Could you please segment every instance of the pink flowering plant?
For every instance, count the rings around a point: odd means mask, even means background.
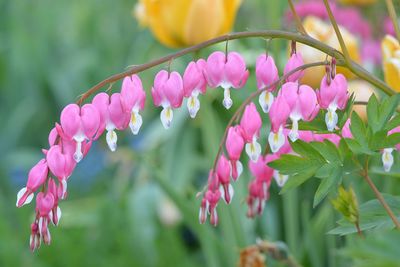
[[[400,116],[398,112],[399,96],[387,85],[350,59],[328,2],[323,1],[341,46],[341,52],[309,36],[299,27],[299,33],[274,30],[233,33],[216,38],[143,65],[135,66],[100,83],[84,93],[77,103],[68,104],[61,112],[59,120],[48,135],[49,146],[43,149],[43,157],[29,172],[26,184],[17,194],[16,206],[21,207],[33,201],[35,214],[31,227],[30,248],[35,251],[43,243],[47,245],[51,243],[51,225],[62,225],[62,201],[68,197],[68,184],[76,167],[90,152],[93,143],[104,138],[111,152],[117,151],[119,132],[129,129],[135,136],[146,123],[142,118],[146,101],[152,103],[152,108],[160,111],[161,125],[167,130],[174,127],[174,115],[177,109],[186,106],[188,117],[195,119],[201,111],[201,101],[210,90],[215,90],[225,109],[235,109],[227,125],[214,159],[210,164],[208,178],[204,177],[205,186],[197,193],[199,209],[199,222],[217,226],[219,222],[219,205],[224,203],[228,205],[235,201],[235,187],[244,171],[249,172],[253,179],[244,182],[248,188],[246,200],[248,217],[252,218],[263,213],[271,195],[279,192],[270,189],[276,185],[281,195],[313,179],[320,182],[314,193],[313,202],[314,208],[329,195],[335,196],[331,206],[344,216],[332,233],[339,234],[357,233],[362,237],[364,231],[379,227],[378,223],[366,224],[363,220],[363,204],[359,205],[350,185],[352,179],[362,179],[372,190],[390,222],[388,228],[400,228],[399,218],[388,201],[392,196],[382,195],[370,176],[370,172],[389,173],[394,163],[399,165],[394,156],[400,145]],[[232,42],[237,39],[250,37],[281,38],[291,41],[290,52],[281,73],[276,65],[277,59],[266,51],[255,57],[255,69],[250,68],[240,51],[229,51],[227,44],[225,51],[215,51],[206,57],[190,61],[182,74],[172,69],[172,60],[220,42]],[[353,74],[376,86],[383,93],[380,100],[373,94],[367,102],[357,102],[350,92],[346,76],[336,72],[338,66],[345,68]],[[306,69],[322,65],[326,71],[317,89],[301,82]],[[304,63],[302,55],[296,48],[299,42],[325,53],[326,61]],[[144,88],[140,76],[142,71],[169,61],[167,69],[160,70],[155,76],[151,88]],[[99,91],[103,86],[122,80],[120,91],[112,93]],[[355,105],[365,105],[368,119],[364,122],[357,113],[352,111]],[[235,100],[239,90],[248,94],[244,100]],[[377,159],[381,161],[379,171],[370,167]],[[256,89],[246,85],[249,79],[256,80]],[[84,104],[92,96],[91,101]]]

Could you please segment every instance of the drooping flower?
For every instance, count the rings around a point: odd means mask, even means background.
[[[82,147],[82,143],[85,141],[91,141],[94,137],[99,127],[100,121],[100,116],[98,111],[94,105],[90,104],[86,104],[81,108],[75,104],[68,104],[63,110],[60,117],[60,120],[64,135],[67,139],[76,141],[76,147],[75,151],[74,156],[75,161],[78,162],[82,160],[83,156]]]
[[[143,111],[146,99],[146,94],[143,88],[142,83],[138,75],[133,75],[131,76],[125,77],[122,83],[121,92],[121,103],[125,111],[126,112],[131,113],[129,125],[131,130],[134,135],[138,134],[139,131],[142,125],[142,117],[139,113],[142,109]]]
[[[230,204],[233,197],[234,191],[234,190],[230,182],[230,176],[231,171],[230,164],[226,157],[222,154],[219,159],[217,164],[217,168],[216,172],[219,182],[221,186],[221,195],[224,200],[227,204]]]
[[[261,153],[261,147],[257,140],[260,134],[260,130],[262,126],[262,121],[254,103],[249,103],[246,107],[240,122],[240,124],[242,131],[242,137],[246,143],[245,148],[246,153],[252,161],[257,161],[259,156]]]
[[[50,214],[50,218],[53,223],[53,224],[57,226],[61,218],[62,213],[60,208],[58,204],[59,199],[62,199],[64,194],[62,186],[58,187],[53,179],[50,179],[48,182],[48,192],[49,192],[53,195],[54,199],[54,202],[53,207]]]
[[[338,116],[336,113],[337,109],[341,110],[345,109],[349,97],[348,94],[348,87],[346,78],[342,74],[338,74],[331,79],[329,84],[326,76],[322,79],[319,92],[317,90],[317,95],[319,102],[320,107],[323,109],[327,109],[325,120],[327,127],[328,131],[333,131],[337,124],[338,120]]]
[[[265,206],[265,203],[268,197],[268,187],[261,181],[257,179],[253,179],[249,184],[248,188],[249,194],[247,198],[247,202],[248,208],[247,215],[249,218],[253,218],[256,214],[262,214],[263,211]]]
[[[218,216],[216,208],[219,201],[221,197],[220,187],[220,183],[216,173],[215,172],[211,170],[209,173],[208,182],[208,188],[202,200],[201,207],[200,206],[199,217],[200,223],[205,223],[205,222],[207,218],[207,214],[210,214],[210,223],[215,226],[218,224]]]
[[[236,52],[229,52],[227,55],[222,52],[218,51],[214,52],[208,57],[207,62],[205,69],[205,76],[207,80],[209,86],[213,88],[222,87],[224,90],[224,99],[222,103],[227,110],[232,106],[233,102],[230,96],[230,88],[239,89],[243,87],[246,84],[249,73],[250,72],[246,69],[246,65],[244,60],[240,54]]]
[[[258,89],[260,90],[264,89],[268,86],[275,82],[279,79],[278,70],[272,57],[268,55],[262,54],[257,58],[255,70],[256,74],[257,84]],[[260,105],[265,113],[268,113],[274,99],[274,97],[271,92],[277,88],[275,87],[270,87],[261,93],[259,97],[259,101]]]
[[[46,158],[48,166],[53,175],[56,176],[61,185],[62,191],[60,198],[63,199],[66,197],[67,187],[67,180],[70,176],[75,168],[76,164],[72,154],[65,153],[63,150],[61,145],[53,145],[46,154]]]
[[[135,7],[135,15],[141,25],[149,27],[156,38],[162,43],[171,47],[179,47],[193,45],[212,38],[226,33],[230,31],[233,25],[238,10],[241,4],[242,0],[187,0],[183,1],[173,0],[160,0],[156,1],[150,0],[139,0]]]
[[[271,131],[268,137],[268,141],[272,152],[274,153],[278,151],[285,143],[285,137],[283,132],[286,122],[289,117],[290,113],[290,107],[282,95],[278,95],[278,96],[273,103],[270,110],[269,114],[271,125]]]
[[[41,159],[29,172],[26,187],[24,187],[18,192],[16,206],[20,207],[31,202],[34,196],[34,192],[41,186],[44,184],[48,176],[48,167],[47,163],[45,159]]]
[[[38,223],[39,233],[45,244],[49,245],[51,241],[51,237],[50,232],[48,228],[49,222],[51,221],[51,217],[50,217],[52,210],[54,206],[54,197],[52,193],[48,192],[47,193],[39,192],[36,198],[36,210],[38,218]]]
[[[232,173],[232,177],[235,182],[241,174],[243,170],[243,168],[242,164],[239,160],[244,147],[244,141],[242,135],[242,130],[241,128],[238,124],[237,126],[229,128],[226,140],[226,142],[225,146],[229,157]]]
[[[32,252],[40,248],[41,243],[41,239],[39,231],[38,221],[36,219],[31,225],[30,243],[30,249]]]
[[[382,152],[382,161],[385,172],[389,172],[394,162],[394,158],[392,154],[394,150],[394,148],[384,148]],[[400,126],[399,126],[395,128],[389,131],[388,130],[388,135],[390,135],[396,133],[400,133]],[[395,147],[397,151],[400,151],[400,144],[397,144]]]
[[[248,166],[251,173],[255,178],[263,183],[265,183],[266,188],[268,188],[271,182],[273,175],[274,169],[273,169],[267,165],[270,162],[278,158],[277,157],[276,155],[268,154],[264,156],[261,155],[258,159],[257,162],[249,161]]]
[[[163,109],[160,115],[161,121],[165,129],[169,129],[171,125],[173,117],[173,109],[178,108],[182,105],[183,97],[183,82],[181,77],[179,73],[174,71],[170,73],[164,70],[159,71],[155,78],[153,87],[151,91],[153,100],[155,106],[162,106]]]
[[[292,122],[292,129],[289,134],[289,138],[294,142],[299,138],[298,127],[298,123],[300,120],[309,121],[313,120],[318,113],[319,109],[316,95],[313,89],[307,85],[303,85],[299,86],[298,83],[292,82],[286,82],[282,87],[280,94],[284,100],[288,105],[290,109],[290,114],[289,116]]]
[[[292,48],[293,50],[291,55],[288,61],[285,66],[284,71],[284,75],[287,75],[288,73],[301,66],[304,65],[304,62],[301,54],[297,52],[296,52],[295,48]],[[303,70],[299,70],[292,74],[287,77],[286,81],[289,82],[296,82],[301,78],[303,77],[304,73],[304,71]]]
[[[114,129],[123,130],[128,127],[129,122],[131,117],[130,110],[127,113],[126,110],[122,104],[121,98],[121,94],[115,92],[111,97],[106,93],[98,93],[93,99],[92,103],[97,109],[99,113],[100,117],[100,121],[99,128],[97,132],[96,137],[97,139],[105,130],[107,131],[106,138],[107,143],[110,150],[114,152],[117,147],[117,141],[118,137]]]
[[[289,177],[288,175],[281,174],[278,170],[274,170],[273,176],[276,182],[279,187],[283,187],[287,181]]]
[[[386,35],[382,41],[383,66],[385,80],[392,88],[398,92],[400,92],[400,44],[398,40],[392,36]]]
[[[185,71],[183,76],[183,80],[184,96],[188,98],[187,107],[191,118],[195,118],[197,113],[200,108],[200,102],[198,99],[199,94],[205,94],[207,86],[207,82],[204,76],[204,70],[207,62],[203,59],[198,59],[200,60],[190,62],[187,67]]]

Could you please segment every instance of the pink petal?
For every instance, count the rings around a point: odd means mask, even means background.
[[[79,131],[81,126],[80,113],[80,109],[78,105],[74,104],[70,104],[65,107],[61,113],[60,120],[63,131],[68,138],[72,139],[75,134]]]
[[[81,109],[81,115],[82,125],[83,131],[87,138],[92,139],[93,137],[96,133],[99,128],[100,121],[100,117],[99,113],[94,105],[90,104],[85,104]]]
[[[163,91],[167,100],[168,100],[171,106],[171,107],[176,108],[180,107],[182,103],[183,99],[183,82],[181,77],[179,73],[174,71],[175,72],[171,72],[169,79],[166,82],[163,87]]]
[[[227,61],[226,61],[224,70],[225,72],[225,76],[226,82],[229,82],[235,88],[239,88],[243,87],[246,81],[248,76],[245,62],[243,58],[239,53],[235,52],[230,52],[227,57]]]
[[[310,86],[306,85],[301,85],[299,89],[299,100],[300,110],[304,121],[309,121],[313,119],[314,119],[317,114],[316,109],[320,110],[319,109],[317,98],[315,92]]]
[[[209,86],[213,88],[219,87],[222,82],[224,77],[224,70],[226,58],[225,54],[223,52],[217,51],[218,52],[214,52],[208,57],[207,62],[207,64],[205,69],[205,73],[204,73]]]
[[[114,93],[111,97],[111,102],[108,108],[109,112],[110,119],[116,127],[119,130],[123,130],[127,128],[128,127],[131,114],[130,111],[126,112],[123,107],[121,101],[121,94],[117,93]]]

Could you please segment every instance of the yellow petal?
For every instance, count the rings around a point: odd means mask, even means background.
[[[384,61],[383,67],[384,71],[384,75],[386,83],[399,93],[400,91],[400,68],[398,64],[394,64],[393,62],[389,61]]]
[[[222,2],[219,0],[193,0],[191,5],[188,11],[187,18],[184,24],[184,43],[187,45],[193,45],[212,38],[218,35],[221,26],[223,22],[224,16],[224,8]]]
[[[223,23],[220,27],[219,33],[217,34],[224,34],[230,31],[231,31],[234,22],[236,17],[237,12],[242,2],[242,0],[221,0],[223,1],[224,9],[224,18]]]
[[[393,57],[395,53],[395,51],[400,51],[400,45],[396,38],[390,35],[386,35],[382,41],[381,47],[382,47],[383,60],[386,60]]]

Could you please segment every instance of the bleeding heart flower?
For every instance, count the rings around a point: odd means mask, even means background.
[[[304,62],[302,57],[300,53],[293,52],[284,69],[284,75],[287,75],[288,73],[301,66],[304,65]],[[286,81],[289,82],[296,82],[304,76],[304,71],[302,70],[300,70],[296,72],[287,77]]]
[[[258,89],[261,90],[265,89],[268,86],[275,82],[279,79],[278,70],[272,57],[264,54],[262,54],[257,58],[255,70],[256,74],[257,84]],[[273,102],[274,97],[271,92],[277,88],[275,87],[270,87],[266,90],[261,93],[259,97],[259,101],[260,105],[265,113],[269,113],[268,112]]]
[[[178,108],[181,106],[183,99],[183,82],[181,77],[179,73],[174,71],[169,74],[166,70],[161,70],[156,76],[154,81],[154,85],[151,91],[153,99],[154,105],[163,107],[160,117],[163,125],[166,130],[171,126],[171,124],[173,117],[173,108]]]
[[[99,127],[100,121],[100,116],[98,111],[94,105],[90,104],[86,104],[81,108],[75,104],[68,104],[63,110],[61,114],[60,120],[64,135],[70,140],[76,140],[76,147],[74,155],[75,162],[79,162],[83,158],[82,147],[82,143],[86,140],[91,141],[95,135]]]
[[[246,68],[245,62],[243,58],[239,53],[235,52],[231,52],[226,55],[222,52],[218,51],[213,53],[208,57],[207,62],[205,69],[205,76],[207,80],[209,86],[213,88],[222,87],[224,90],[224,99],[222,103],[227,110],[232,106],[233,102],[230,96],[230,88],[241,89],[246,83],[248,78],[249,72]]]
[[[26,187],[23,188],[18,192],[16,206],[20,207],[31,202],[34,196],[34,192],[41,186],[44,184],[48,176],[48,167],[47,163],[45,159],[41,159],[29,172]]]
[[[61,218],[61,214],[62,215],[60,207],[59,208],[58,203],[59,199],[63,199],[63,196],[64,194],[62,186],[58,187],[53,179],[50,179],[48,183],[48,190],[54,197],[54,202],[53,207],[50,214],[51,215],[50,218],[53,223],[53,224],[57,226]]]
[[[286,122],[289,117],[291,111],[289,106],[287,102],[282,95],[278,95],[278,96],[273,103],[270,110],[269,115],[271,123],[271,131],[269,135],[268,140],[271,150],[274,153],[278,151],[285,143],[285,137],[283,132]]]
[[[337,74],[329,83],[326,76],[322,79],[319,92],[317,90],[317,95],[321,109],[327,109],[328,112],[326,113],[325,120],[327,127],[328,131],[333,131],[337,124],[338,120],[338,116],[336,113],[337,109],[341,110],[345,109],[349,97],[348,94],[348,87],[346,78],[341,74]]]
[[[146,98],[146,94],[144,90],[143,91],[143,86],[141,81],[138,75],[134,75],[125,77],[122,83],[121,94],[121,103],[124,108],[125,112],[131,113],[129,125],[131,130],[134,135],[138,134],[139,131],[142,125],[142,118],[139,111],[144,109]]]
[[[243,168],[242,164],[239,160],[244,147],[244,141],[242,135],[242,130],[241,128],[238,124],[237,126],[229,128],[226,140],[226,144],[225,145],[230,161],[232,173],[232,177],[235,182],[241,174],[243,170]]]
[[[313,120],[319,112],[319,108],[316,95],[313,89],[307,85],[303,85],[299,86],[297,82],[286,82],[282,87],[280,94],[289,106],[290,110],[290,114],[289,116],[292,122],[292,129],[289,134],[289,138],[294,142],[299,138],[298,127],[298,123],[300,120],[309,121]]]
[[[218,161],[217,166],[217,170],[216,172],[220,185],[221,194],[224,200],[229,205],[233,197],[234,191],[232,186],[230,183],[231,170],[229,161],[228,161],[224,155],[221,155]]]
[[[55,200],[53,194],[49,192],[45,193],[41,192],[37,194],[36,201],[36,211],[38,215],[39,218],[38,223],[40,236],[41,236],[45,244],[49,245],[51,241],[51,236],[48,227],[48,225],[50,221],[52,209],[53,209]]]
[[[259,136],[262,125],[262,120],[253,102],[246,106],[246,107],[240,122],[240,127],[241,125],[243,139],[245,140],[246,144],[245,148],[246,152],[252,161],[257,162],[258,158],[261,153],[261,147],[257,140]]]
[[[67,185],[67,180],[72,173],[76,165],[76,163],[71,154],[64,153],[60,145],[53,145],[49,150],[46,156],[47,163],[49,168],[53,175],[57,177],[61,185],[62,191],[60,198],[64,199],[66,197]]]
[[[117,135],[114,129],[123,130],[127,128],[131,117],[130,111],[131,110],[127,111],[122,104],[121,97],[120,93],[115,93],[110,97],[105,93],[98,93],[93,99],[92,104],[96,107],[99,112],[100,118],[99,130],[97,131],[96,138],[97,138],[107,129],[106,139],[109,147],[111,151],[115,151],[117,147]]]
[[[184,96],[188,98],[187,107],[191,118],[195,118],[197,113],[200,108],[200,102],[198,99],[199,94],[205,94],[207,86],[207,82],[204,76],[204,72],[207,62],[203,59],[198,59],[200,60],[190,62],[187,67],[185,71],[183,76],[183,80]]]

